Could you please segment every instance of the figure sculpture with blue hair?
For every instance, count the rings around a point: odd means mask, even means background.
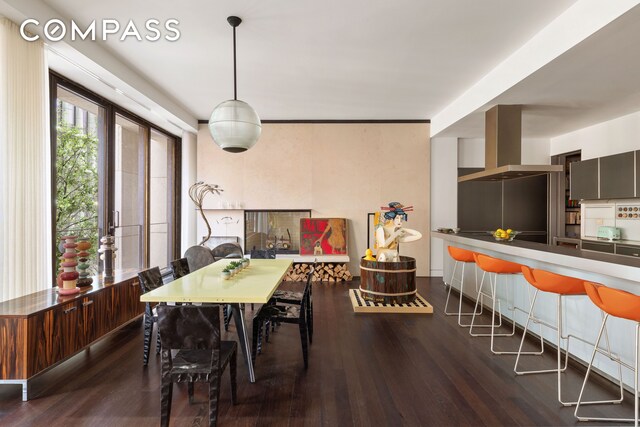
[[[388,204],[388,207],[381,207],[384,212],[379,215],[379,221],[376,225],[375,233],[377,249],[377,255],[376,260],[379,262],[397,262],[400,260],[398,251],[399,243],[411,242],[418,240],[422,237],[421,233],[415,230],[403,227],[403,221],[406,221],[408,217],[407,213],[413,210],[412,206],[404,206],[398,202],[392,202]]]

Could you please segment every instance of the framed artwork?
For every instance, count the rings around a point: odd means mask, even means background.
[[[342,255],[347,253],[347,224],[345,218],[302,218],[300,221],[300,255]]]

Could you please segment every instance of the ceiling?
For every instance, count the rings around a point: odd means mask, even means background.
[[[523,137],[548,138],[640,110],[640,55],[634,54],[640,41],[640,1],[629,0],[608,4],[584,0],[401,0],[393,2],[378,0],[323,1],[305,0],[189,1],[187,7],[168,0],[114,0],[107,2],[72,0],[0,0],[0,11],[18,22],[34,15],[42,21],[55,17],[73,21],[85,28],[92,20],[117,19],[124,27],[131,19],[145,36],[144,22],[152,17],[159,20],[178,19],[181,36],[178,41],[119,40],[117,36],[104,41],[49,43],[53,51],[49,64],[55,70],[174,133],[197,130],[197,120],[207,120],[215,105],[233,97],[232,31],[225,17],[238,14],[244,21],[237,30],[238,56],[238,98],[250,103],[264,120],[433,120],[432,131],[438,136],[477,138],[484,137],[484,111],[496,104],[523,104]],[[526,46],[543,46],[543,51],[568,40],[575,40],[557,55],[537,65],[532,61],[523,77],[509,81],[512,60],[520,54],[520,66],[530,58],[521,54]],[[497,75],[501,85],[484,94],[477,89]],[[562,26],[562,22],[586,23],[587,33],[573,25]],[[601,17],[602,26],[587,22]],[[527,55],[535,56],[539,52],[530,48]],[[534,44],[547,36],[547,44]]]
[[[385,1],[381,0],[322,1],[310,0],[196,1],[177,3],[166,0],[114,0],[107,2],[79,0],[43,0],[63,17],[85,26],[93,19],[115,18],[125,25],[131,18],[141,30],[147,18],[178,19],[181,33],[179,41],[140,42],[132,38],[123,41],[113,38],[103,43],[107,50],[199,119],[207,119],[216,104],[233,96],[232,52],[232,30],[225,20],[228,15],[239,15],[244,21],[237,30],[238,74],[238,98],[250,103],[264,120],[332,120],[390,119],[427,120],[462,94],[473,84],[575,2],[571,0],[412,0]]]
[[[555,60],[551,62],[444,131],[439,135],[471,138],[484,137],[484,111],[497,104],[523,104],[522,132],[525,137],[552,137],[635,112],[640,110],[640,56],[637,51],[640,40],[640,7],[635,7],[602,29],[596,32]]]

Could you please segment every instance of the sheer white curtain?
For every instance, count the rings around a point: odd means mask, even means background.
[[[17,25],[5,18],[0,18],[0,302],[52,287],[50,156],[48,77],[44,47],[42,42],[28,42],[22,39]]]

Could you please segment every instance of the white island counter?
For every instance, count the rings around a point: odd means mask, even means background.
[[[447,246],[454,246],[486,254],[491,256],[560,274],[596,282],[640,295],[640,259],[618,255],[607,254],[516,240],[512,242],[498,242],[489,234],[451,234],[432,232],[431,237],[444,239],[444,280],[449,284],[454,263],[447,251]],[[564,323],[570,333],[594,343],[601,321],[600,310],[585,296],[566,298],[565,315]],[[608,330],[613,352],[618,354],[625,360],[632,363],[634,355],[633,338],[635,330],[632,322],[611,318],[608,322]],[[533,289],[520,274],[512,277],[507,277],[506,287],[503,278],[499,278],[498,293],[502,298],[507,298],[506,289],[509,288],[509,300],[513,289],[515,304],[524,309],[529,310],[528,293]],[[556,295],[541,292],[538,297],[536,315],[556,325]],[[572,339],[570,351],[575,357],[587,363],[593,347]],[[617,365],[602,356],[597,356],[594,365],[599,370],[609,375],[616,375]],[[465,295],[475,299],[474,286],[474,268],[467,268],[465,272]],[[542,335],[552,343],[556,343],[555,332],[547,328],[542,328]],[[633,385],[633,375],[623,369],[624,378],[627,385]],[[527,316],[516,312],[515,321],[523,327]],[[538,328],[534,326],[532,333],[538,333]],[[513,341],[503,341],[512,347]],[[505,311],[506,317],[511,317],[510,312]],[[478,282],[482,278],[479,271]]]

